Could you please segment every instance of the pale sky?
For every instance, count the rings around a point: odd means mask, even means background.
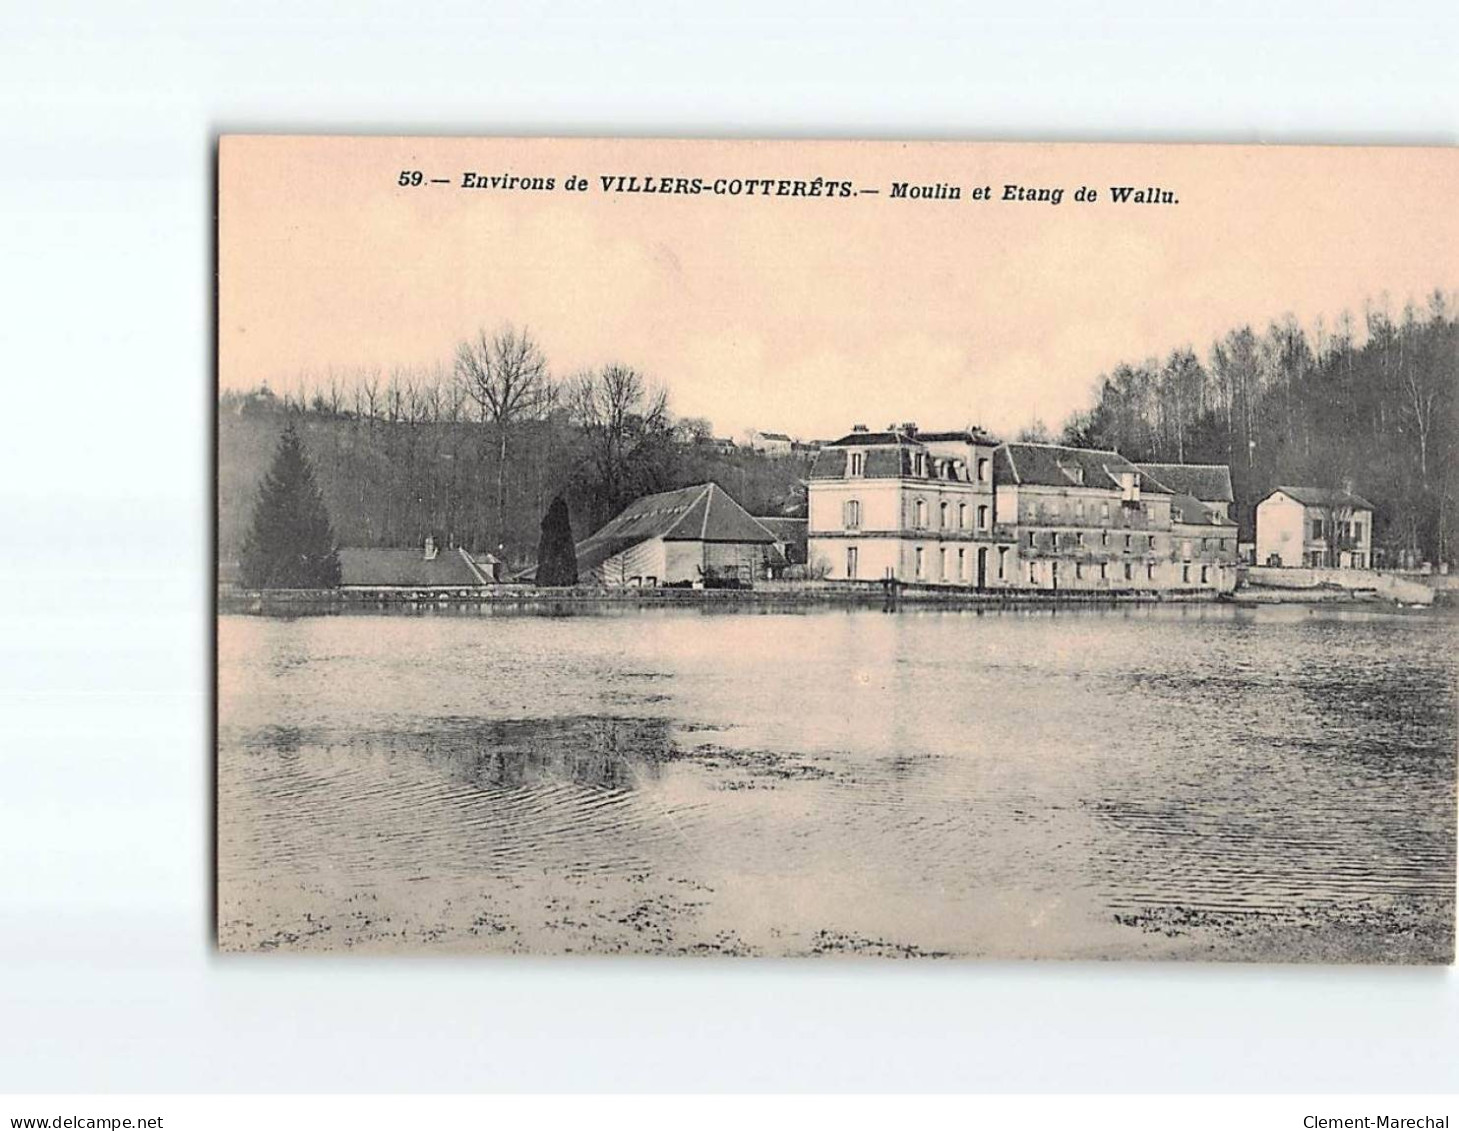
[[[460,338],[507,321],[530,327],[558,376],[613,361],[634,366],[667,387],[676,414],[709,417],[721,436],[752,427],[832,439],[854,424],[914,420],[926,428],[977,423],[1006,434],[1038,414],[1052,427],[1090,402],[1094,379],[1115,364],[1192,345],[1203,358],[1217,332],[1293,312],[1306,326],[1387,293],[1395,314],[1405,301],[1459,286],[1459,150],[816,142],[225,138],[220,158],[220,379],[223,389],[290,386],[301,371],[447,364]],[[881,194],[828,198],[603,193],[600,176],[847,180]],[[465,172],[556,178],[553,192],[459,188]],[[1110,185],[1161,186],[1177,194],[1176,206],[1110,204]],[[958,202],[892,200],[892,182],[962,185]],[[999,201],[1005,184],[1065,189],[1059,205]],[[449,185],[398,186],[403,169],[451,180]],[[1094,205],[1071,199],[1081,184],[1099,191]],[[588,192],[564,191],[571,175],[587,177]],[[968,191],[987,184],[995,200],[976,203]]]

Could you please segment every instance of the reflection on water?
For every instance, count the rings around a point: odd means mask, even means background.
[[[1188,606],[1066,611],[837,611],[705,617],[686,609],[594,616],[224,618],[220,625],[219,898],[222,945],[585,951],[1199,957],[1445,961],[1452,950],[1456,742],[1454,628],[1449,620],[1348,610]]]

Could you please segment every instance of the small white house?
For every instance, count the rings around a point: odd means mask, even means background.
[[[792,453],[794,445],[790,436],[781,432],[763,431],[751,429],[747,435],[748,443],[752,450],[772,456],[787,456]]]
[[[1258,566],[1372,568],[1373,505],[1352,491],[1327,488],[1278,486],[1256,508],[1256,562]]]

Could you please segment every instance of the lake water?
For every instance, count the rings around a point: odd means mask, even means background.
[[[223,948],[586,953],[826,954],[1448,962],[1454,948],[1457,632],[1453,618],[1345,608],[1169,605],[1098,609],[752,612],[602,609],[566,616],[451,613],[219,619],[218,935]]]

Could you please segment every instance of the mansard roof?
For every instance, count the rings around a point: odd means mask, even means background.
[[[860,478],[895,478],[911,475],[911,454],[915,451],[926,451],[925,446],[918,443],[905,443],[906,437],[901,437],[902,443],[888,442],[880,446],[871,446],[865,453],[864,468]],[[841,479],[846,477],[848,460],[851,453],[848,448],[838,446],[839,442],[819,449],[810,472],[810,479]],[[894,434],[861,434],[857,436]]]
[[[1234,502],[1230,468],[1224,465],[1185,464],[1181,463],[1142,463],[1138,466],[1152,477],[1176,493],[1188,495],[1205,502]]]
[[[915,438],[920,441],[935,442],[958,441],[987,446],[996,445],[999,441],[994,437],[980,428],[974,427],[960,430],[929,432],[917,431]]]
[[[920,434],[913,434],[900,431],[882,431],[878,432],[854,431],[825,445],[829,447],[854,446],[860,447],[873,446],[902,445],[920,447]]]
[[[1168,495],[1174,493],[1160,481],[1142,473],[1138,466],[1115,451],[1077,448],[1061,445],[1026,442],[1011,442],[1003,445],[995,452],[994,475],[995,483],[1066,487],[1080,486],[1107,489],[1120,488],[1119,475],[1128,471],[1141,476],[1143,493]]]

